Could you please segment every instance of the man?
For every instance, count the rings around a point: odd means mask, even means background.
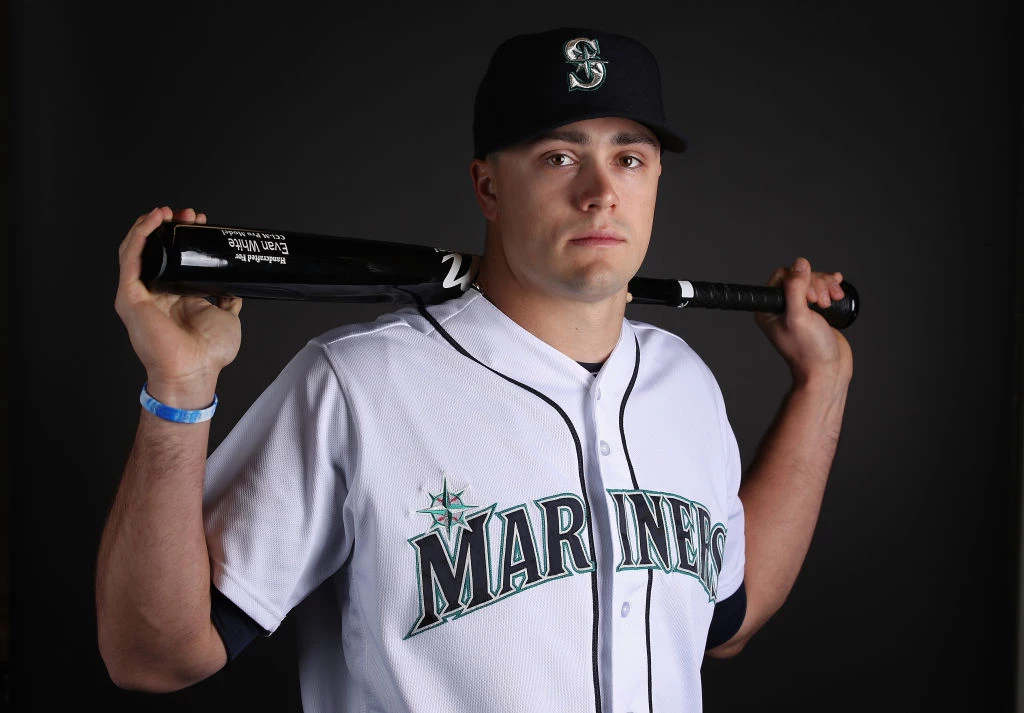
[[[662,151],[683,151],[686,143],[664,122],[658,64],[645,47],[626,37],[588,29],[566,28],[512,38],[498,47],[477,93],[471,178],[488,230],[477,285],[460,298],[331,331],[308,342],[206,462],[208,429],[219,373],[238,353],[241,303],[152,294],[137,280],[144,237],[165,220],[206,222],[203,214],[159,208],[139,218],[121,245],[121,279],[115,304],[148,375],[137,436],[101,543],[97,579],[98,641],[112,679],[122,687],[154,691],[178,690],[215,673],[256,636],[272,632],[291,611],[298,617],[303,704],[310,711],[446,709],[504,711],[700,711],[702,656],[733,656],[784,602],[807,552],[839,433],[853,363],[848,343],[807,305],[842,298],[839,273],[814,273],[803,257],[770,279],[786,291],[786,313],[756,319],[792,370],[793,385],[753,464],[741,479],[738,451],[715,378],[682,339],[624,317],[628,283],[643,261],[652,229]]]

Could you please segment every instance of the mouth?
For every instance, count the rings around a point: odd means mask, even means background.
[[[601,230],[594,230],[569,239],[569,244],[576,246],[613,246],[625,243],[625,239],[614,232]]]

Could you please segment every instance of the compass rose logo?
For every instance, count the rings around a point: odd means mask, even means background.
[[[416,511],[420,513],[430,515],[432,519],[432,524],[428,531],[436,529],[445,531],[448,541],[451,542],[452,528],[470,529],[466,519],[467,512],[479,506],[466,504],[463,498],[466,489],[456,492],[449,488],[446,477],[445,476],[442,491],[437,494],[429,493],[431,500],[429,507]]]

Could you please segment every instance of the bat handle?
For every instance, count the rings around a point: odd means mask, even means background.
[[[688,299],[689,305],[679,305],[782,314],[785,310],[785,294],[781,288],[775,287],[704,282],[691,282],[693,297]],[[823,308],[816,304],[809,305],[812,310],[822,315],[832,327],[843,329],[851,325],[858,315],[860,303],[859,295],[855,287],[846,280],[839,284],[845,294],[841,300],[831,302],[831,307]]]
[[[681,307],[690,307],[773,313],[779,314],[785,311],[785,293],[778,287],[691,281],[679,281],[663,279],[638,277],[631,280],[629,288],[635,304],[655,304]],[[833,301],[829,308],[822,308],[815,304],[809,305],[812,310],[822,315],[830,325],[838,329],[843,329],[851,325],[858,315],[860,303],[859,295],[854,286],[844,280],[839,286],[844,290],[843,300]]]

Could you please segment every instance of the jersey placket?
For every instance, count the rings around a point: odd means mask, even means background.
[[[600,561],[602,604],[601,611],[602,665],[603,691],[606,711],[617,713],[638,713],[648,710],[649,658],[647,622],[648,571],[623,568],[621,533],[610,491],[637,489],[628,458],[628,447],[620,427],[620,414],[628,396],[639,354],[632,331],[625,326],[620,344],[593,383],[589,393],[586,437],[590,463],[587,473],[588,485],[595,511],[593,515],[595,527],[601,534],[602,554]]]

